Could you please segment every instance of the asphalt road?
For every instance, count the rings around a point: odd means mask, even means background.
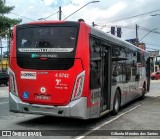
[[[77,119],[63,118],[47,116],[28,114],[13,113],[9,112],[8,97],[8,88],[4,86],[0,86],[0,130],[52,130],[52,134],[56,135],[53,137],[42,137],[45,138],[75,138],[79,139],[86,138],[97,138],[93,136],[85,136],[94,134],[94,130],[152,130],[160,130],[160,109],[158,104],[160,104],[160,80],[156,80],[151,82],[151,88],[150,93],[147,94],[144,100],[137,100],[130,103],[122,108],[117,116],[112,116],[108,114],[98,119],[88,120],[81,120]],[[108,137],[107,138],[123,138],[125,137],[117,137]],[[106,136],[99,136],[98,138],[106,138]],[[33,137],[37,139],[39,137]],[[17,137],[14,138],[17,139]]]

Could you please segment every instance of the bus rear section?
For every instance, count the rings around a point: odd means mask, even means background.
[[[38,114],[60,116],[81,118],[86,119],[88,118],[87,101],[87,97],[89,82],[87,77],[85,76],[89,74],[89,69],[86,68],[89,63],[89,59],[87,60],[86,58],[89,53],[88,42],[89,37],[89,28],[83,23],[80,27],[80,23],[72,22],[63,22],[51,23],[41,22],[39,23],[34,23],[19,25],[14,28],[12,45],[11,49],[10,68],[9,72],[10,78],[10,87],[9,89],[10,93],[9,97],[10,105],[10,111],[14,112]],[[88,38],[86,41],[84,38]]]

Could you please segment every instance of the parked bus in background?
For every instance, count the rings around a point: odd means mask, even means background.
[[[78,118],[83,119],[98,118],[111,111],[114,115],[118,113],[120,107],[134,99],[141,97],[143,98],[145,94],[149,91],[150,79],[149,53],[135,46],[112,35],[105,33],[90,26],[83,22],[55,21],[43,21],[39,22],[34,22],[15,26],[13,30],[13,36],[10,57],[10,68],[9,72],[10,80],[9,94],[10,112],[28,113],[57,116]]]

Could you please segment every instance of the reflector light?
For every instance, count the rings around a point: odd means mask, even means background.
[[[82,72],[77,76],[74,87],[72,97],[71,101],[72,99],[72,101],[80,98],[82,94],[84,82],[85,75],[85,71]]]
[[[15,74],[14,73],[10,68],[9,71],[9,91],[14,94],[18,96],[18,94],[16,86]]]

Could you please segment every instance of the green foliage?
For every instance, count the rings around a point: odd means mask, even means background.
[[[5,14],[9,14],[14,8],[14,6],[8,7],[10,6],[6,6],[2,0],[0,0],[0,37],[5,38],[8,33],[9,28],[13,27],[14,25],[19,23],[23,20],[19,19],[12,19],[8,17],[5,16]]]
[[[6,14],[13,10],[14,8],[14,6],[10,7],[8,6],[4,6],[4,4],[2,0],[0,0],[0,14]]]

